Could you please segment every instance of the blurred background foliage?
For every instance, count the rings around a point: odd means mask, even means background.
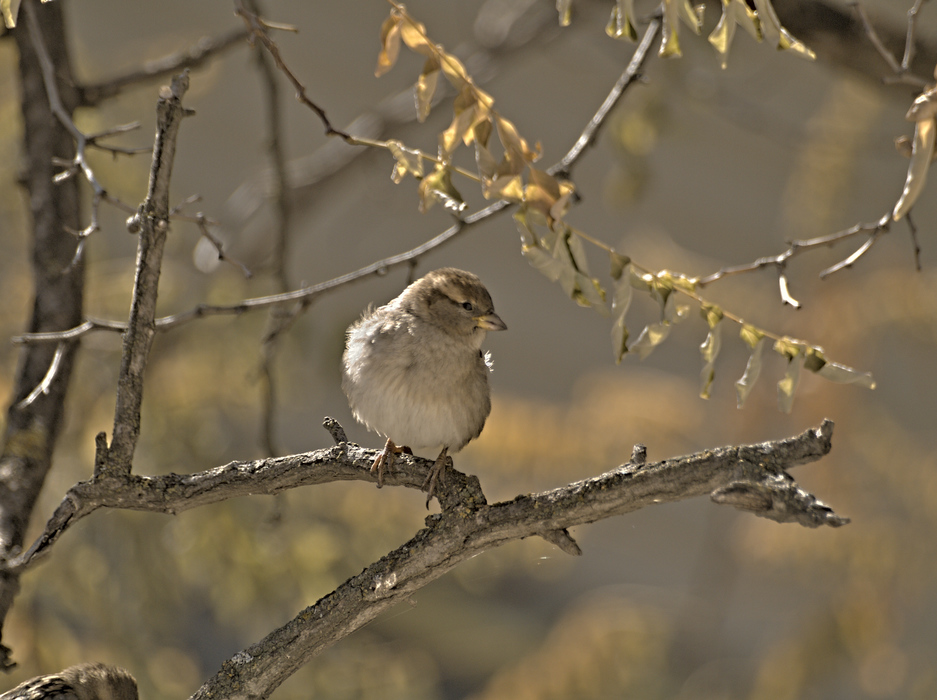
[[[575,561],[538,539],[479,555],[308,664],[274,695],[283,698],[811,698],[931,698],[937,696],[937,432],[937,265],[937,198],[926,195],[916,209],[924,270],[914,272],[911,244],[900,224],[854,268],[819,283],[815,274],[852,250],[841,247],[796,257],[787,268],[801,311],[780,306],[773,271],[730,278],[707,289],[705,296],[765,328],[823,345],[831,357],[876,375],[874,393],[804,377],[790,417],[777,412],[774,383],[784,374],[781,359],[771,356],[744,411],[736,410],[734,382],[744,370],[746,347],[727,332],[710,402],[699,400],[699,353],[706,323],[693,315],[647,361],[613,364],[607,320],[572,303],[520,257],[516,229],[508,216],[489,221],[422,259],[414,275],[451,263],[479,273],[511,331],[488,342],[495,358],[493,410],[482,436],[455,458],[459,469],[478,474],[490,501],[563,484],[617,466],[640,441],[654,460],[720,445],[782,437],[832,417],[837,424],[832,455],[794,473],[803,486],[854,520],[841,530],[808,531],[718,509],[703,499],[651,509],[575,531],[585,556]],[[584,199],[568,216],[572,223],[646,265],[699,275],[783,250],[787,239],[821,235],[881,216],[901,192],[906,164],[890,143],[911,127],[902,119],[913,92],[820,62],[810,64],[738,36],[725,72],[706,42],[684,34],[682,60],[650,59],[646,84],[633,88],[573,176]],[[171,517],[100,511],[70,530],[43,564],[25,575],[5,636],[20,664],[1,687],[81,661],[105,661],[129,668],[147,699],[186,697],[229,656],[261,637],[416,532],[426,514],[420,494],[342,483],[270,497],[243,498]],[[261,91],[251,51],[240,47],[194,72],[188,102],[198,113],[183,126],[173,186],[179,200],[197,191],[204,198],[197,208],[224,220],[229,249],[258,273],[248,282],[230,265],[204,275],[192,265],[197,229],[177,223],[169,239],[160,296],[162,314],[278,291],[269,273],[273,232],[264,216],[245,222],[232,215],[231,193],[267,168]],[[148,371],[137,473],[191,472],[262,455],[260,345],[267,322],[264,313],[201,320],[158,336]],[[547,17],[526,43],[490,46],[486,88],[529,141],[542,141],[547,164],[564,153],[626,63],[632,48],[604,36],[609,3],[582,0],[568,29],[556,29],[553,3],[541,0],[526,10]],[[418,244],[449,225],[443,211],[418,214],[414,183],[393,186],[389,155],[367,151],[335,176],[306,187],[296,181],[288,262],[291,279],[314,283]],[[322,415],[337,416],[355,441],[377,447],[380,439],[354,424],[338,384],[344,329],[368,303],[388,300],[406,283],[406,271],[397,270],[319,298],[280,341],[274,372],[278,389],[277,442],[286,453],[326,446]],[[300,26],[300,35],[277,35],[290,65],[339,125],[415,79],[420,63],[410,55],[378,82],[372,74],[385,3],[290,3],[267,2],[268,17]],[[78,77],[99,79],[233,26],[230,3],[65,3]],[[23,331],[30,306],[28,214],[16,182],[21,133],[14,45],[0,39],[0,338]],[[85,336],[69,400],[67,424],[32,527],[37,531],[71,484],[90,475],[94,434],[111,426],[119,350],[116,334]],[[121,320],[128,309],[135,243],[117,211],[104,209],[103,228],[90,242],[86,310],[91,315]],[[407,4],[435,38],[457,52],[483,43],[477,20],[494,2],[439,6],[423,0]],[[140,118],[146,126],[121,142],[146,145],[153,122],[156,87],[146,85],[76,119],[88,131]],[[97,156],[97,176],[122,201],[139,202],[145,191],[148,160]],[[288,157],[307,157],[324,144],[320,124],[282,92]],[[386,134],[431,151],[449,117],[438,109],[424,126],[396,125]],[[9,402],[17,350],[0,342],[0,401]],[[901,27],[907,3],[867,2],[880,20]],[[918,32],[936,42],[933,8],[925,6]]]

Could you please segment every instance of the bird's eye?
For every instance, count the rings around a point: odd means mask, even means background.
[[[462,303],[462,307],[466,310],[469,311],[473,311],[474,307],[472,303],[468,301]]]

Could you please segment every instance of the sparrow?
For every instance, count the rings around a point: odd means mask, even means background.
[[[377,474],[379,488],[383,483],[383,472],[392,468],[395,454],[411,448],[441,448],[424,484],[428,504],[449,452],[457,452],[481,433],[491,408],[488,374],[491,369],[490,354],[480,350],[488,331],[506,330],[507,326],[495,312],[491,296],[475,274],[452,268],[443,268],[429,273],[406,288],[399,296],[380,308],[369,308],[348,329],[342,365],[342,386],[356,420],[387,439],[384,448],[372,463],[371,472]]]
[[[133,677],[123,669],[99,663],[85,663],[70,667],[58,673],[41,676],[26,681],[15,688],[0,695],[0,700],[137,700],[138,694],[136,683]]]

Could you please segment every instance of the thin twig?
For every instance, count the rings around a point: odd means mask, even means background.
[[[469,228],[510,207],[513,203],[507,200],[500,200],[460,220],[444,231],[413,249],[376,261],[357,270],[321,283],[289,292],[248,299],[229,305],[213,305],[201,304],[184,312],[156,319],[155,326],[158,331],[165,331],[202,317],[218,315],[238,315],[256,309],[313,298],[344,285],[375,274],[382,274],[397,266],[410,263],[426,253],[442,245]],[[557,173],[572,166],[607,118],[611,108],[627,87],[632,84],[649,52],[660,25],[655,19],[648,27],[639,47],[643,52],[635,51],[639,61],[631,61],[578,139],[560,161],[548,168],[548,172]],[[88,332],[99,330],[124,331],[125,325],[118,322],[99,322],[85,324],[61,333],[24,334],[16,338],[17,342],[52,342],[67,337],[78,337]]]
[[[174,217],[193,221],[198,227],[202,236],[208,240],[214,247],[218,255],[219,260],[229,263],[239,268],[246,279],[252,278],[253,273],[244,263],[229,255],[225,252],[223,242],[211,232],[210,225],[217,225],[215,221],[208,218],[203,212],[199,212],[193,217]]]
[[[49,368],[39,385],[28,395],[23,400],[16,404],[16,408],[21,409],[26,407],[33,403],[39,396],[48,394],[59,369],[64,352],[66,348],[66,343],[62,340],[57,347]]]
[[[557,164],[547,170],[552,175],[568,175],[571,167],[578,159],[584,150],[593,143],[599,129],[605,122],[609,113],[618,102],[628,87],[634,82],[640,78],[640,71],[647,57],[661,25],[661,20],[655,16],[650,22],[626,69],[619,78],[606,98],[587,125],[573,146]]]
[[[917,17],[924,0],[916,0],[915,4],[908,12],[908,21],[907,32],[904,55],[901,64],[902,71],[908,71],[915,52],[915,33]]]
[[[261,394],[262,403],[261,434],[261,442],[268,457],[274,457],[280,454],[275,437],[277,398],[277,385],[275,379],[275,361],[279,346],[279,340],[292,326],[301,313],[310,305],[311,300],[305,300],[287,307],[280,305],[271,309],[261,346],[261,355],[259,371],[262,383]]]
[[[286,160],[284,150],[280,94],[275,67],[264,47],[256,46],[256,55],[262,86],[266,94],[265,105],[268,150],[273,178],[273,199],[275,203],[276,233],[274,240],[272,262],[273,274],[281,292],[287,292],[291,287],[287,271],[287,255],[292,209],[289,197],[290,186],[287,179]],[[277,399],[277,387],[275,379],[275,362],[281,336],[293,323],[305,305],[299,304],[290,308],[274,307],[269,314],[261,350],[260,368],[262,404],[261,429],[261,442],[268,456],[276,456],[279,452],[275,438]],[[244,0],[251,11],[259,16],[262,12],[258,0]]]
[[[246,8],[241,0],[235,0],[235,14],[239,16],[244,20],[252,39],[259,39],[273,58],[279,70],[285,74],[296,90],[296,98],[316,113],[324,125],[326,135],[339,137],[350,143],[355,143],[355,138],[343,131],[334,127],[328,118],[324,109],[319,106],[308,97],[304,86],[292,72],[283,60],[277,45],[269,36],[266,31],[266,26],[272,26],[262,21],[258,15]]]
[[[314,111],[325,127],[326,135],[340,138],[350,145],[377,148],[392,151],[400,142],[375,140],[362,136],[356,136],[334,127],[326,115],[326,111],[308,97],[305,86],[284,62],[278,46],[266,32],[266,28],[280,26],[265,20],[244,7],[242,0],[236,0],[236,14],[242,16],[251,28],[253,36],[260,40],[273,58],[278,69],[284,73],[296,91],[296,99]],[[481,178],[476,174],[460,166],[445,163],[450,171],[459,174],[468,179],[480,182]],[[439,165],[444,163],[443,159],[417,149],[412,149],[421,159]]]
[[[201,195],[193,194],[170,209],[168,218],[173,221],[184,221],[196,224],[202,236],[212,244],[220,261],[227,262],[238,268],[247,280],[253,277],[253,273],[244,263],[226,254],[223,242],[211,232],[210,227],[219,225],[217,221],[208,217],[202,212],[198,212],[194,215],[185,215],[181,213],[186,206],[201,201]]]
[[[80,171],[91,187],[93,192],[91,212],[91,221],[88,226],[76,235],[84,237],[98,230],[98,209],[101,201],[106,201],[127,211],[128,206],[115,197],[111,196],[99,182],[86,158],[87,146],[92,145],[116,153],[130,153],[131,149],[104,146],[96,142],[99,138],[131,129],[130,125],[119,126],[101,133],[88,136],[78,129],[62,102],[56,82],[55,69],[44,40],[32,2],[27,2],[22,6],[29,18],[28,26],[29,34],[42,70],[45,88],[51,110],[62,125],[72,136],[76,143],[75,156],[67,171],[56,176],[55,180],[59,181]],[[76,263],[84,247],[79,245],[71,265]]]
[[[872,232],[864,243],[852,254],[843,260],[825,269],[818,274],[821,280],[832,274],[840,270],[849,268],[873,246],[882,233],[882,229],[878,228]]]
[[[867,232],[875,236],[889,231],[891,220],[891,211],[875,222],[857,224],[847,229],[831,234],[810,239],[792,241],[787,250],[778,255],[761,257],[750,263],[734,266],[725,267],[716,272],[697,280],[697,286],[703,287],[725,277],[741,273],[745,273],[771,266],[775,266],[782,271],[788,260],[805,251],[819,247],[828,247],[862,233]],[[855,262],[854,255],[824,271],[820,276],[826,276]]]
[[[138,121],[112,127],[102,131],[85,135],[88,145],[113,154],[133,155],[151,152],[152,146],[134,147],[127,147],[107,145],[99,143],[100,140],[114,135],[125,133],[139,129],[142,124]]]
[[[910,212],[904,217],[907,222],[912,242],[915,267],[918,272],[922,271],[921,261],[920,259],[921,249],[918,241],[917,232],[917,228],[913,223]]]
[[[886,84],[901,83],[923,88],[928,84],[927,80],[910,72],[910,64],[914,54],[914,35],[917,15],[923,0],[918,0],[908,13],[908,23],[904,53],[901,64],[885,45],[872,23],[863,6],[857,1],[852,3],[867,36],[875,49],[888,65],[894,75],[884,78]]]
[[[857,1],[852,3],[867,36],[874,47],[896,75],[900,74],[906,70],[897,60],[891,52],[885,46],[869,18],[864,8],[860,2]]]
[[[122,333],[126,328],[126,323],[101,319],[89,318],[80,325],[65,331],[43,332],[29,333],[12,337],[11,342],[18,344],[48,342],[55,342],[76,339],[87,333],[94,331],[107,331]]]
[[[276,216],[277,222],[273,256],[273,271],[281,292],[288,291],[291,287],[287,273],[286,264],[292,208],[288,197],[290,186],[287,178],[286,159],[284,149],[280,94],[275,72],[271,65],[266,52],[258,47],[256,55],[266,96],[265,101],[268,151],[273,177],[273,198],[276,204]],[[256,0],[248,0],[254,13],[261,14]]]

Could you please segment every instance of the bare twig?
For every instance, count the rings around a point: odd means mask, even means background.
[[[914,56],[915,48],[915,33],[917,17],[922,5],[925,0],[916,0],[915,4],[908,12],[908,23],[905,49],[901,64],[902,71],[908,71]]]
[[[286,257],[289,235],[292,208],[288,197],[290,185],[287,179],[286,160],[284,150],[281,108],[279,89],[275,72],[265,51],[257,47],[256,56],[262,79],[262,83],[266,96],[264,103],[266,112],[267,132],[267,143],[273,181],[273,198],[276,203],[277,234],[275,238],[273,261],[273,271],[281,292],[287,292],[291,287],[286,270]],[[252,12],[259,16],[260,12],[257,0],[245,0]]]
[[[42,70],[47,97],[52,111],[65,129],[72,135],[76,143],[75,155],[67,170],[55,176],[57,182],[81,172],[91,187],[93,192],[90,225],[79,232],[73,232],[81,238],[89,235],[98,229],[98,208],[101,201],[106,201],[125,210],[129,207],[108,193],[97,179],[86,157],[86,150],[91,145],[116,153],[134,153],[134,149],[104,146],[97,142],[100,138],[132,129],[134,125],[124,125],[90,136],[86,135],[78,129],[62,102],[58,89],[55,76],[55,69],[38,24],[36,12],[32,3],[28,2],[22,6],[29,17],[28,28],[31,41],[34,47]],[[83,250],[83,246],[78,246],[72,265],[78,260]]]
[[[141,67],[122,75],[79,87],[81,102],[84,106],[95,106],[104,100],[118,95],[126,88],[152,81],[161,80],[178,72],[185,68],[196,68],[215,55],[245,40],[249,35],[248,30],[238,27],[226,32],[217,37],[204,37],[187,49],[146,63]]]
[[[20,344],[38,342],[57,342],[75,339],[91,331],[100,330],[121,333],[126,329],[126,323],[93,318],[89,318],[80,325],[65,331],[29,333],[18,336],[14,336],[10,339],[13,343]]]
[[[143,153],[147,153],[151,151],[151,146],[135,147],[128,147],[108,145],[99,143],[100,140],[114,135],[125,133],[139,129],[142,124],[138,121],[126,124],[118,125],[109,128],[103,131],[85,135],[87,145],[114,154],[134,155]]]
[[[39,396],[47,394],[50,390],[52,384],[58,372],[66,346],[65,342],[61,341],[58,345],[48,370],[42,380],[32,392],[15,406],[20,409],[25,408],[35,401]]]
[[[843,260],[825,269],[819,273],[819,277],[823,279],[832,274],[840,270],[849,268],[873,246],[885,230],[881,227],[876,227],[870,234],[866,241],[852,254]]]
[[[923,87],[928,84],[928,80],[919,76],[911,74],[910,67],[914,56],[915,30],[917,15],[924,0],[916,0],[915,4],[908,12],[908,22],[903,60],[900,62],[885,45],[861,3],[857,1],[852,3],[864,31],[875,49],[888,65],[894,75],[884,81],[892,84],[898,82],[918,87]]]
[[[919,273],[922,269],[920,258],[921,250],[918,240],[917,233],[917,229],[912,220],[910,213],[909,213],[904,216],[909,228],[913,248],[915,268]]]
[[[344,131],[334,127],[328,118],[324,109],[319,106],[308,97],[304,86],[284,62],[279,51],[277,44],[271,39],[266,31],[266,27],[275,25],[263,21],[258,15],[248,9],[241,0],[235,0],[235,14],[241,17],[246,24],[252,40],[257,39],[261,41],[274,60],[278,69],[285,74],[296,90],[296,98],[316,113],[324,125],[326,135],[339,137],[351,143],[358,143],[353,137]]]
[[[291,302],[309,300],[349,283],[377,274],[384,274],[391,268],[405,264],[448,241],[467,227],[484,220],[509,206],[511,202],[500,200],[458,222],[432,239],[408,251],[376,261],[357,270],[321,283],[282,294],[277,294],[243,300],[232,305],[216,305],[202,304],[183,312],[155,319],[154,325],[157,331],[166,331],[200,318],[219,315],[239,315],[245,312]],[[79,337],[91,331],[102,330],[125,332],[127,323],[96,320],[85,322],[77,327],[57,333],[28,333],[15,337],[14,341],[19,343],[50,342]]]
[[[819,247],[829,247],[865,232],[870,233],[870,239],[857,251],[842,261],[820,273],[821,278],[852,265],[874,243],[873,239],[889,231],[891,222],[891,211],[881,218],[874,222],[857,224],[847,229],[831,234],[810,239],[791,241],[787,250],[778,255],[761,257],[750,263],[722,268],[718,271],[697,280],[697,286],[703,287],[725,277],[741,273],[745,273],[771,266],[777,267],[781,281],[780,285],[782,300],[799,308],[799,304],[790,296],[784,271],[787,261],[805,251]]]
[[[182,105],[182,98],[189,86],[188,69],[173,79],[171,85],[161,88],[157,108],[157,128],[147,196],[137,213],[128,222],[128,229],[139,234],[136,272],[130,314],[124,335],[115,409],[113,436],[105,460],[97,460],[94,474],[128,474],[132,466],[132,460],[140,430],[140,410],[142,402],[144,370],[155,333],[155,315],[162,256],[169,224],[169,187],[179,129],[186,110]]]
[[[867,36],[874,47],[881,57],[886,61],[893,73],[900,75],[903,71],[902,66],[890,51],[885,46],[869,18],[862,4],[858,1],[852,3]]]
[[[203,212],[199,212],[193,217],[170,217],[194,221],[198,227],[202,236],[208,240],[216,250],[219,260],[229,263],[239,268],[241,272],[246,279],[250,279],[253,274],[245,264],[229,255],[225,252],[223,242],[211,232],[210,225],[216,225],[216,222],[208,218]]]
[[[570,169],[587,147],[593,144],[598,131],[605,122],[609,113],[618,102],[628,87],[635,81],[640,79],[640,72],[661,27],[661,20],[655,16],[650,22],[626,69],[619,78],[602,104],[587,125],[573,146],[562,159],[547,171],[552,175],[568,175]]]
[[[409,264],[426,253],[442,245],[467,229],[512,206],[509,200],[498,200],[490,205],[456,222],[446,230],[415,248],[374,262],[357,270],[321,283],[289,292],[244,300],[232,305],[213,305],[201,304],[187,311],[157,319],[155,323],[156,330],[165,331],[202,317],[217,315],[237,315],[256,309],[313,298],[344,285],[375,274],[384,274],[387,270],[403,264]],[[583,153],[586,147],[607,118],[611,108],[627,87],[633,83],[649,53],[649,49],[660,26],[656,19],[647,29],[639,47],[644,47],[644,53],[636,52],[641,61],[632,60],[575,143],[562,159],[547,169],[552,174],[569,169]],[[125,323],[96,321],[65,331],[62,337],[52,333],[38,334],[24,334],[16,338],[17,342],[51,342],[76,337],[95,330],[124,331]]]
[[[181,213],[186,206],[201,201],[201,195],[193,194],[174,206],[169,213],[169,219],[173,221],[186,221],[196,224],[202,236],[213,246],[220,261],[227,262],[238,268],[247,280],[254,276],[250,269],[242,262],[228,255],[224,250],[224,243],[212,232],[210,227],[219,225],[217,221],[208,217],[203,212],[198,212],[194,215],[185,215]]]
[[[275,360],[279,347],[279,340],[285,332],[289,330],[300,315],[311,303],[311,299],[306,299],[287,307],[283,305],[273,307],[270,312],[261,347],[261,355],[259,371],[262,383],[262,394],[261,443],[268,456],[272,457],[280,454],[274,435],[276,426],[277,386],[274,375],[275,371]]]
[[[289,197],[290,185],[287,179],[283,137],[280,94],[275,67],[264,48],[257,46],[256,56],[266,97],[264,101],[268,135],[267,140],[273,178],[273,199],[275,203],[276,233],[274,240],[272,265],[274,276],[282,293],[291,288],[287,271],[287,256],[292,208]],[[275,360],[281,336],[292,324],[305,305],[301,304],[290,308],[274,307],[269,316],[262,346],[260,367],[262,402],[261,441],[268,456],[280,454],[274,439],[277,400],[277,387],[275,379]],[[258,0],[244,0],[250,11],[259,16],[261,12]]]
[[[826,246],[831,246],[863,233],[867,233],[868,237],[858,249],[844,259],[818,273],[821,279],[841,270],[849,268],[872,248],[882,235],[890,231],[891,214],[887,213],[881,219],[870,223],[860,223],[839,232],[810,239],[791,242],[787,250],[778,255],[761,257],[749,264],[726,267],[697,281],[698,286],[702,287],[727,276],[748,272],[774,265],[779,273],[779,286],[782,302],[799,308],[800,304],[790,295],[785,270],[786,263],[796,255],[810,249]],[[926,80],[909,75],[908,72],[914,53],[916,19],[924,0],[917,0],[908,12],[908,25],[904,55],[901,62],[889,51],[871,22],[863,6],[858,2],[852,3],[861,24],[870,41],[898,79],[909,84],[921,86],[929,84]],[[909,222],[914,250],[916,268],[920,270],[920,251],[913,223]],[[898,145],[907,145],[906,140]]]

